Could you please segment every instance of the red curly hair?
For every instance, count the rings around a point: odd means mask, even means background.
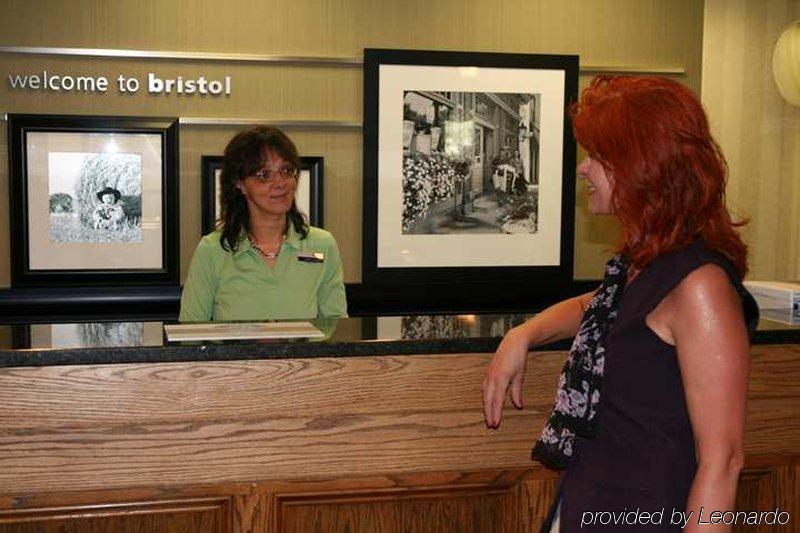
[[[709,248],[717,251],[729,258],[743,278],[747,270],[747,248],[735,228],[748,222],[733,222],[724,202],[727,165],[719,147],[710,134],[707,118],[697,97],[685,86],[664,77],[597,76],[583,92],[579,101],[570,108],[576,140],[606,169],[613,184],[612,207],[622,224],[622,240],[615,251],[624,253],[636,268],[643,268],[659,255],[686,246],[697,236],[701,236]]]

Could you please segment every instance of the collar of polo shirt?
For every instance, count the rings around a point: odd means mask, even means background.
[[[300,234],[295,229],[292,223],[288,222],[288,228],[284,243],[296,251],[301,249]],[[243,234],[238,243],[237,250],[234,255],[235,257],[252,249],[249,239],[246,234]]]

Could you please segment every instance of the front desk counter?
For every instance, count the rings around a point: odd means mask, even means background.
[[[8,325],[0,328],[0,532],[110,531],[135,532],[286,532],[536,531],[555,494],[557,476],[530,460],[530,448],[552,405],[557,380],[568,342],[542,347],[529,356],[521,412],[507,404],[499,430],[488,430],[483,423],[481,397],[483,371],[504,332],[527,317],[523,315],[463,315],[362,318],[319,324],[331,336],[319,341],[164,342],[162,322]],[[762,319],[752,349],[746,441],[746,467],[740,479],[738,509],[748,511],[787,511],[792,520],[784,526],[751,526],[747,531],[800,531],[800,326]]]

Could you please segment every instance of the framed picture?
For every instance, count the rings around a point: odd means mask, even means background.
[[[301,166],[295,198],[299,210],[307,216],[310,224],[317,227],[323,227],[323,185],[324,163],[323,157],[312,157],[300,157]],[[222,156],[201,156],[202,185],[202,231],[204,235],[214,231],[217,220],[221,214],[220,199],[221,189],[219,183],[222,167]]]
[[[541,286],[571,282],[573,266],[575,167],[576,148],[566,109],[577,98],[578,56],[446,52],[366,49],[364,57],[364,206],[362,278],[365,284],[389,286],[471,284],[475,286],[524,279],[526,290]]]
[[[13,286],[112,285],[122,283],[179,283],[178,230],[178,127],[176,119],[166,118],[34,115],[9,114],[9,130],[12,281]]]

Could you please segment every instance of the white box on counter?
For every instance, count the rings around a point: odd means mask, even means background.
[[[751,293],[756,300],[760,309],[789,309],[796,313],[800,312],[800,283],[792,282],[760,281],[745,281],[744,285]]]

